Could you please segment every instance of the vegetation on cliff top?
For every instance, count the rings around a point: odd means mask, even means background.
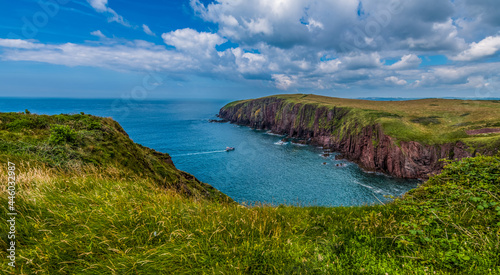
[[[173,164],[168,154],[161,153],[133,142],[119,124],[110,118],[102,118],[86,114],[64,115],[56,115],[52,116],[31,114],[29,112],[24,114],[16,113],[0,113],[0,159],[4,160],[8,158],[12,161],[19,162],[25,161],[35,166],[42,164],[54,169],[74,171],[92,164],[100,169],[114,168],[124,173],[131,173],[152,179],[163,187],[173,188],[188,196],[216,199],[227,197],[209,185],[199,181],[187,173],[177,170]]]
[[[479,156],[449,163],[442,172],[415,190],[387,205],[330,208],[322,207],[266,206],[248,207],[182,194],[182,189],[162,187],[153,172],[147,174],[128,165],[119,153],[137,146],[137,154],[152,152],[127,140],[115,121],[88,116],[39,116],[12,114],[1,114],[0,146],[1,150],[0,182],[7,182],[7,160],[16,162],[17,188],[16,206],[19,214],[16,218],[17,262],[16,274],[154,274],[361,274],[500,274],[500,162],[498,157]],[[92,143],[102,151],[91,161],[85,159],[90,132],[114,143],[108,146],[98,137]],[[8,239],[4,235],[0,240],[1,273],[15,274],[7,264],[6,252]],[[9,199],[3,191],[0,207],[5,218]],[[25,121],[39,118],[47,122],[47,129]],[[0,232],[7,232],[7,222],[0,224]],[[114,152],[117,159],[106,157]],[[71,154],[63,160],[64,154]]]
[[[258,99],[244,100],[229,103],[222,109],[240,108],[255,101],[273,99],[284,101],[284,105],[291,106],[297,104],[331,108],[345,108],[350,110],[349,115],[345,117],[343,121],[337,122],[341,125],[348,124],[352,131],[365,126],[376,124],[382,125],[383,132],[399,141],[415,141],[425,144],[440,144],[461,141],[474,148],[488,147],[496,149],[500,147],[500,131],[496,133],[469,135],[466,131],[487,128],[500,128],[500,101],[488,100],[425,99],[400,101],[376,101],[352,99],[337,98],[314,95],[298,94],[290,95],[276,95]]]

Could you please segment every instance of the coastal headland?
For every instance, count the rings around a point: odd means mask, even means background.
[[[377,101],[336,98],[304,94],[292,94],[290,95],[278,95],[229,103],[220,110],[219,117],[236,124],[249,126],[258,129],[264,129],[293,138],[303,139],[309,143],[321,146],[341,153],[343,157],[359,164],[363,169],[381,172],[401,178],[426,178],[441,171],[444,164],[441,159],[461,159],[479,154],[490,155],[495,154],[500,146],[500,101],[490,100],[425,99],[401,101]]]

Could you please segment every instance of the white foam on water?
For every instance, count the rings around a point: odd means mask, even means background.
[[[291,144],[298,146],[308,146],[305,144],[291,142]]]
[[[274,144],[277,145],[287,145],[288,143],[289,142],[284,142],[280,140],[280,141],[275,142]]]
[[[266,131],[265,134],[273,136],[285,136],[283,135],[274,133],[271,131]]]

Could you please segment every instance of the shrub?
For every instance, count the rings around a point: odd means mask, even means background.
[[[55,125],[51,125],[51,129],[50,130],[51,134],[49,138],[49,143],[54,144],[60,144],[67,143],[72,144],[76,141],[77,137],[77,132],[73,129],[66,125],[61,125],[53,124]]]
[[[32,120],[24,118],[20,119],[17,119],[7,124],[7,128],[12,131],[18,131],[23,129],[30,128],[33,126]]]

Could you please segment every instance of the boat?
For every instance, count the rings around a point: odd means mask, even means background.
[[[236,149],[233,147],[226,147],[225,151],[227,152],[229,151],[233,151]]]

